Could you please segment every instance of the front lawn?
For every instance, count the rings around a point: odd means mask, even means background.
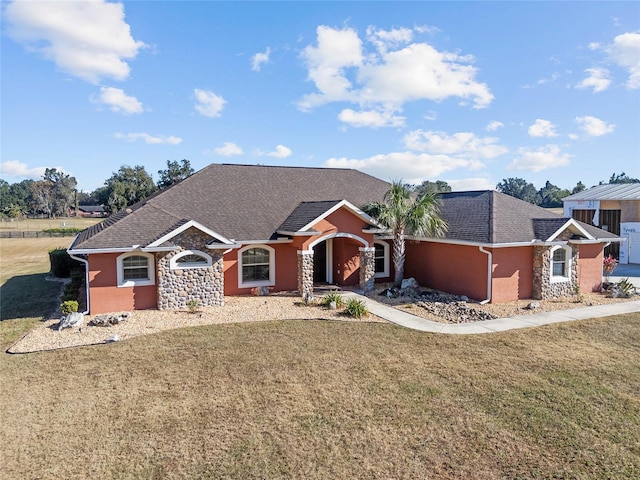
[[[391,325],[309,321],[286,321],[221,325],[181,329],[114,344],[23,355],[0,356],[0,440],[3,450],[0,469],[7,478],[140,478],[339,479],[350,478],[413,479],[595,478],[621,479],[640,478],[640,315],[635,314],[478,336],[451,336],[420,333]]]

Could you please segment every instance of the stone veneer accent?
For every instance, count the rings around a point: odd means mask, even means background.
[[[533,266],[534,270],[533,279],[533,287],[532,298],[536,300],[544,300],[556,298],[572,296],[575,292],[575,287],[578,283],[579,245],[571,245],[570,276],[570,280],[565,282],[551,282],[551,247],[547,246],[534,246],[533,259]]]
[[[375,272],[375,247],[371,247],[367,248],[360,248],[360,287],[364,292],[368,292],[374,290]]]
[[[298,251],[298,292],[303,299],[310,299],[313,297],[314,283],[313,276],[314,264],[314,258],[313,251]]]
[[[178,250],[173,252],[161,253],[157,254],[158,300],[158,309],[165,310],[186,309],[191,300],[198,300],[198,306],[224,306],[224,281],[222,252],[218,250],[207,250],[206,245],[211,238],[196,228],[190,228],[173,239],[174,243],[180,246]],[[170,260],[176,255],[186,250],[198,250],[212,256],[212,265],[208,267],[170,270]]]

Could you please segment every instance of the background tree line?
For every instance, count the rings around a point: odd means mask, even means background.
[[[180,161],[168,160],[166,168],[158,171],[157,184],[142,165],[133,166],[123,165],[105,181],[104,185],[89,193],[76,190],[77,182],[75,178],[54,168],[47,168],[41,180],[25,180],[12,184],[0,179],[0,217],[18,218],[28,215],[42,215],[50,218],[69,215],[70,210],[80,205],[95,206],[102,206],[108,214],[120,211],[163,189],[167,188],[194,173],[189,160],[184,159]],[[562,207],[562,198],[586,189],[582,182],[578,182],[572,190],[562,189],[547,181],[544,187],[538,190],[532,184],[521,178],[506,178],[496,185],[496,190],[545,208]],[[419,194],[430,192],[437,193],[453,191],[446,181],[425,181],[417,186],[409,186]],[[640,179],[630,178],[624,172],[612,174],[608,181],[600,181],[599,185],[608,184],[640,183]]]
[[[104,185],[89,193],[78,191],[76,178],[55,169],[46,169],[42,180],[27,180],[12,184],[0,179],[0,215],[4,217],[19,218],[28,215],[42,215],[49,218],[68,216],[71,210],[80,206],[103,206],[107,213],[114,213],[122,210],[161,190],[166,188],[193,174],[194,170],[187,159],[179,161],[167,161],[167,168],[158,171],[159,180],[156,184],[151,176],[141,164],[133,167],[124,164],[105,181]]]

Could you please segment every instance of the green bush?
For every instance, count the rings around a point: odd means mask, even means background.
[[[65,248],[60,247],[55,249],[50,250],[49,253],[51,272],[55,277],[62,278],[69,278],[73,268],[78,265],[78,262],[70,257]]]
[[[62,235],[67,234],[73,234],[78,233],[82,231],[83,230],[79,228],[68,227],[64,228],[56,228],[44,229],[43,232],[45,233],[58,234]]]
[[[188,308],[191,313],[195,313],[197,309],[199,304],[199,300],[197,299],[190,299],[187,304]]]
[[[369,315],[369,313],[363,301],[355,298],[352,298],[348,300],[345,308],[345,312],[350,316],[356,318],[361,318]]]
[[[79,305],[77,301],[63,301],[60,307],[61,312],[63,315],[67,315],[74,312],[77,312],[78,310]]]
[[[324,295],[322,299],[321,304],[329,309],[331,303],[335,303],[336,307],[340,308],[344,306],[344,300],[341,294],[335,292],[331,292]]]

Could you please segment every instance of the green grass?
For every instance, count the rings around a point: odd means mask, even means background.
[[[64,217],[55,219],[14,219],[11,221],[4,221],[0,222],[0,231],[41,231],[50,229],[71,228],[76,228],[83,229],[93,225],[103,220],[103,218]]]

